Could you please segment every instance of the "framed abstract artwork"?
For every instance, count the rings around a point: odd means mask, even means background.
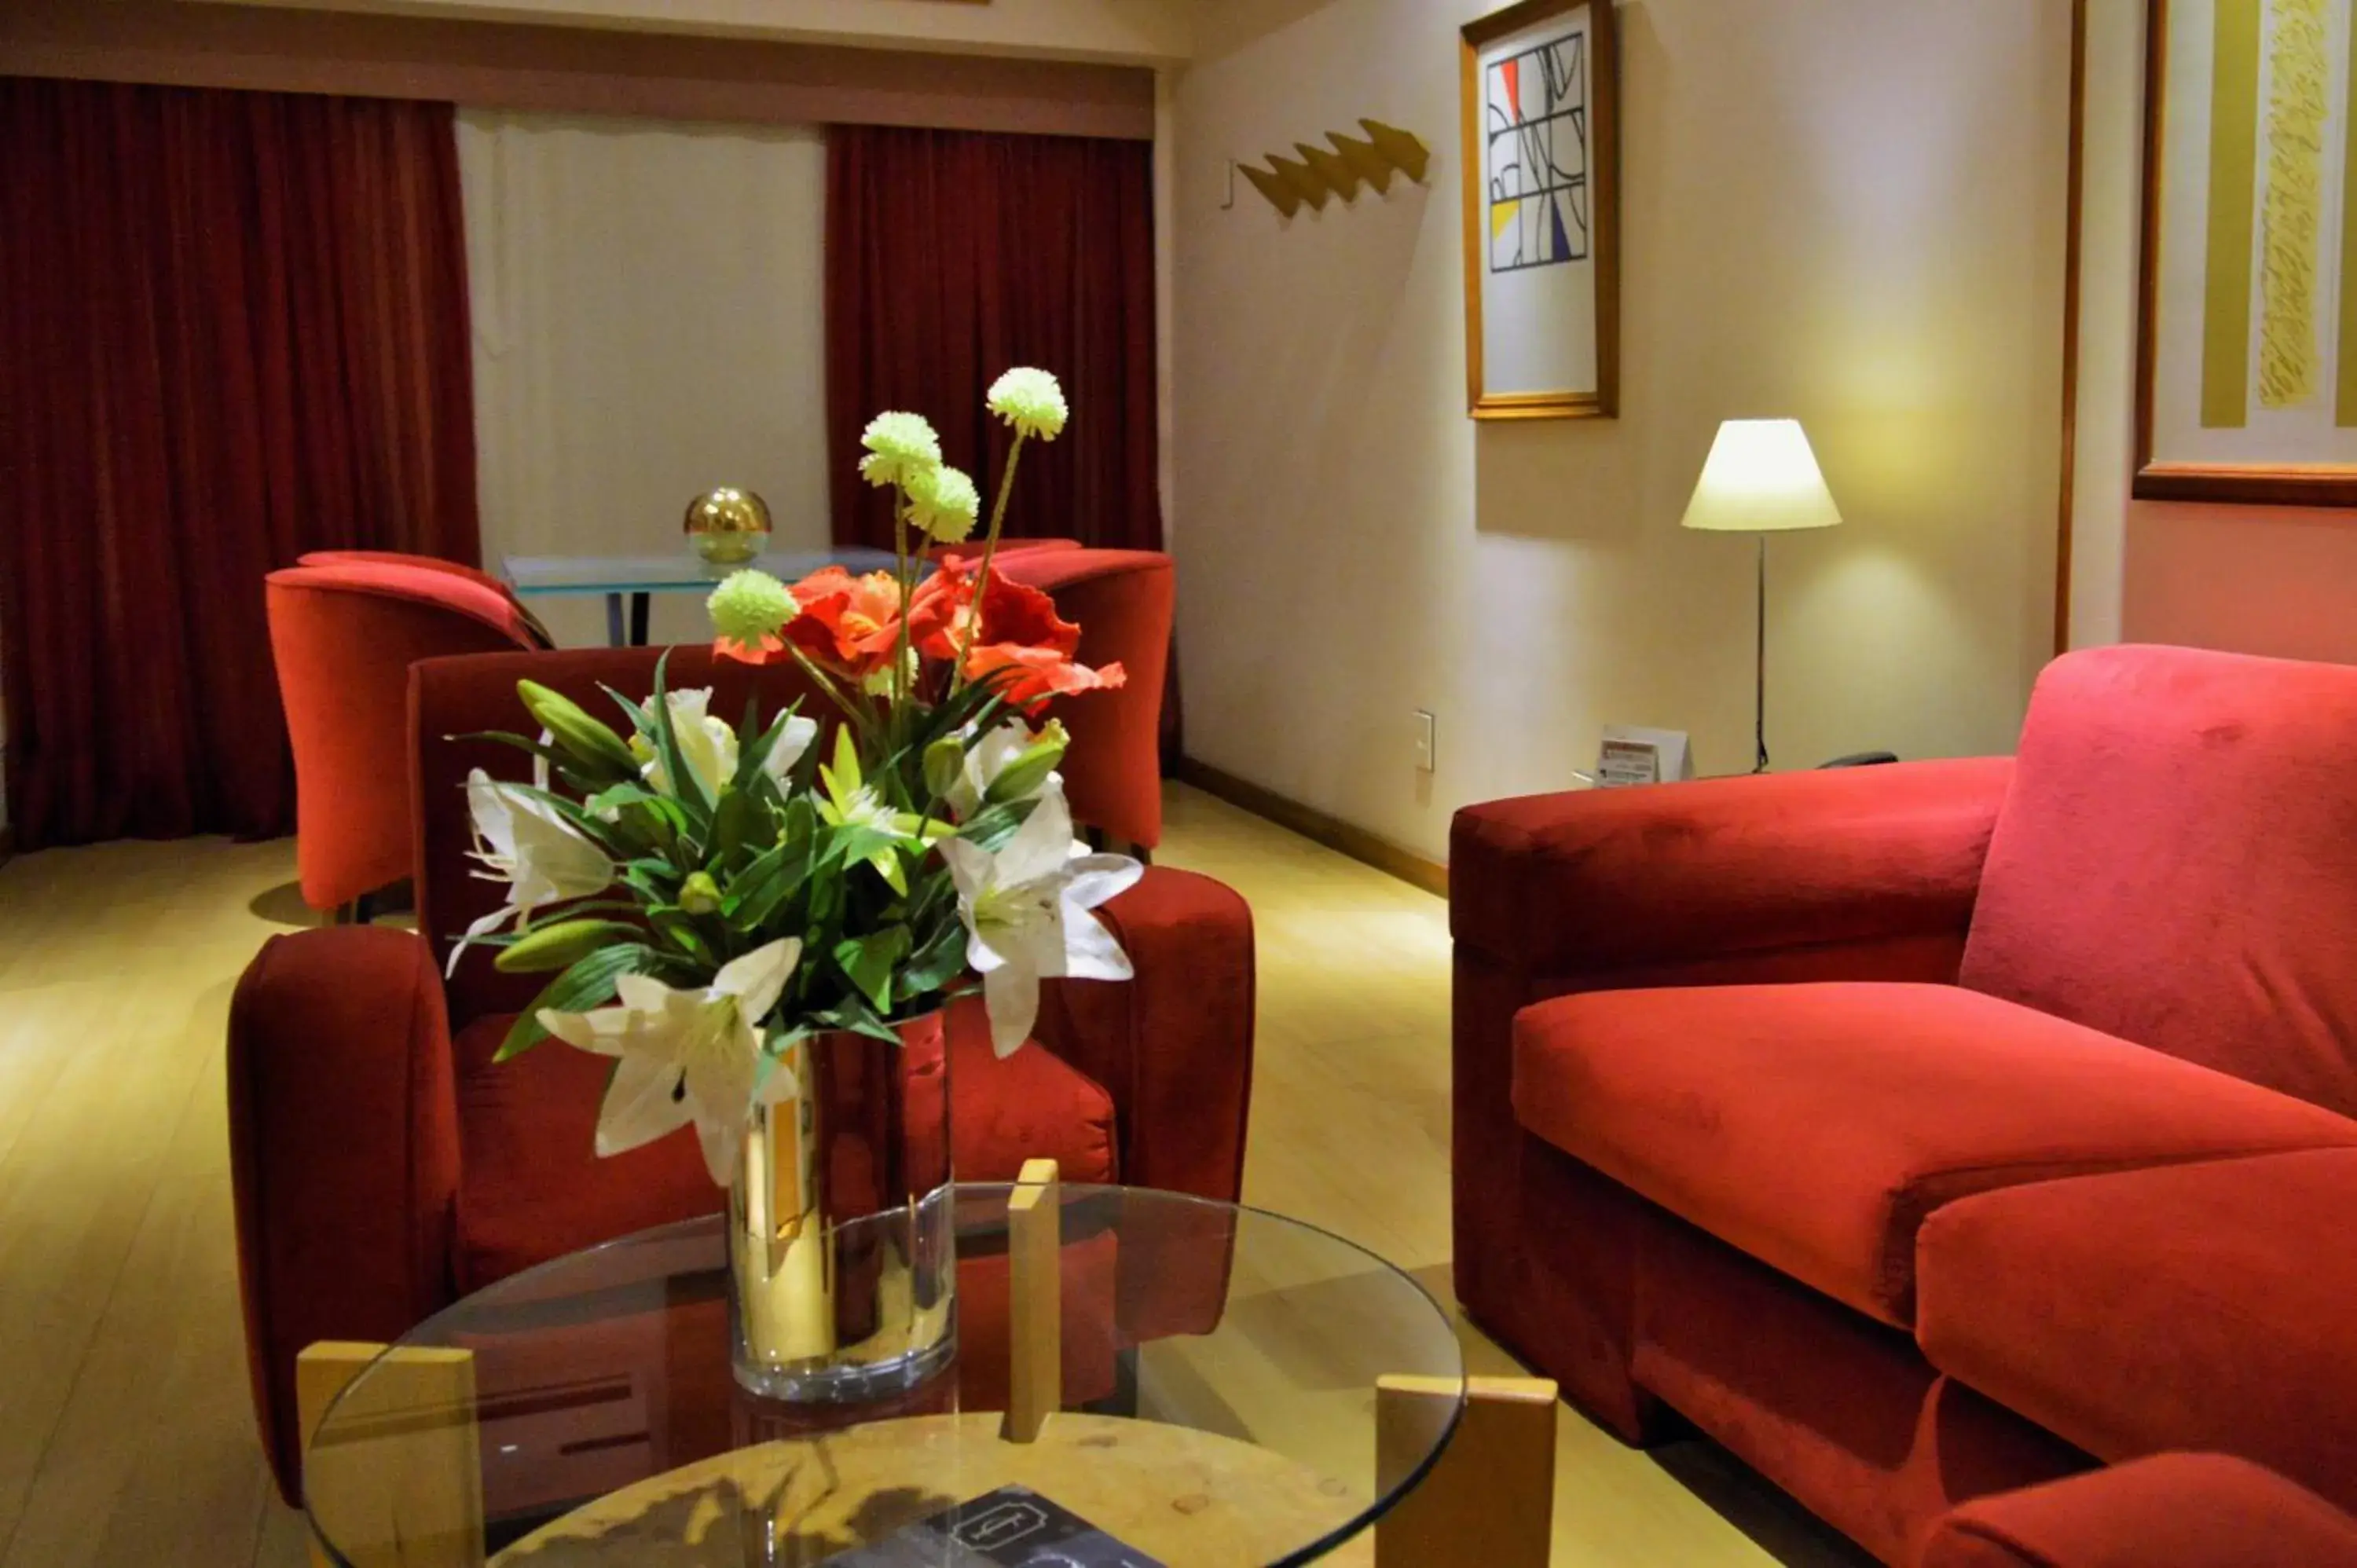
[[[1525,0],[1462,28],[1463,171],[1469,412],[1475,419],[1612,417],[1617,413],[1618,356],[1617,57],[1612,0]]]
[[[2352,0],[2150,0],[2138,364],[2136,496],[2143,499],[2301,505],[2357,506],[2357,115],[2352,113],[2352,60],[2357,60]]]

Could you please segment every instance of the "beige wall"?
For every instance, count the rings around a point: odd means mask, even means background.
[[[2141,204],[2144,0],[2090,0],[2081,353],[2081,395],[2073,551],[2072,640],[2076,647],[2125,640],[2165,642],[2357,663],[2357,520],[2333,510],[2244,508],[2132,501],[2134,365]]]
[[[983,5],[956,0],[206,0],[222,3],[575,24],[646,30],[698,31],[821,42],[965,49],[1148,64],[1170,62],[1188,54],[1189,0],[993,0]]]
[[[1719,419],[1791,413],[1805,421],[1849,525],[1773,546],[1770,742],[1788,767],[1871,746],[1921,757],[2006,748],[2051,635],[2068,88],[2068,7],[2050,0],[1893,5],[1887,0],[1635,0],[1624,5],[1624,375],[1620,421],[1477,427],[1465,418],[1456,27],[1487,0],[1232,0],[1205,7],[1177,95],[1176,512],[1189,749],[1199,758],[1430,854],[1443,852],[1449,812],[1468,800],[1566,786],[1609,722],[1689,729],[1706,773],[1749,764],[1752,559],[1749,539],[1684,534],[1676,522]],[[1227,159],[1285,147],[1368,114],[1418,130],[1438,153],[1429,185],[1282,222],[1248,188],[1223,211]],[[1412,711],[1439,714],[1438,774],[1413,771]]]
[[[503,554],[659,554],[680,549],[680,517],[691,498],[723,483],[756,490],[770,505],[779,551],[823,549],[830,540],[823,395],[824,141],[817,129],[693,125],[461,111],[457,139],[466,208],[483,556],[495,566]],[[602,598],[545,598],[533,605],[564,644],[598,644],[607,639]],[[657,596],[651,630],[664,643],[709,636],[699,595]]]

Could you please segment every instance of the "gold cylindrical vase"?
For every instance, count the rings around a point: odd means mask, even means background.
[[[727,1212],[733,1364],[739,1386],[762,1398],[800,1402],[856,1402],[902,1394],[945,1369],[954,1358],[956,1316],[947,1051],[939,1015],[902,1025],[898,1044],[845,1031],[802,1041],[775,1070],[793,1074],[791,1095],[776,1095],[754,1112]]]

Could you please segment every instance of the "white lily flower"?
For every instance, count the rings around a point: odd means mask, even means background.
[[[551,1035],[586,1051],[618,1059],[602,1103],[595,1146],[601,1157],[627,1152],[693,1122],[712,1179],[725,1187],[732,1177],[757,1092],[769,1103],[793,1097],[795,1074],[780,1068],[761,1083],[762,1021],[775,1006],[800,958],[801,941],[788,937],[729,961],[704,989],[676,990],[645,975],[622,975],[615,984],[619,1005],[576,1015],[544,1009],[537,1019]]]
[[[471,770],[467,787],[475,843],[471,856],[490,869],[475,875],[509,884],[509,894],[501,907],[473,922],[450,954],[446,973],[453,973],[461,953],[474,941],[513,918],[520,924],[539,908],[592,896],[613,885],[615,868],[607,854],[546,801],[516,786],[492,781],[481,768]]]
[[[797,714],[789,718],[763,763],[762,770],[783,790],[787,786],[789,775],[815,741],[820,726],[815,719]]]
[[[959,820],[970,819],[980,808],[986,794],[999,777],[1034,745],[1052,734],[1060,737],[1060,726],[1051,720],[1049,728],[1035,732],[1020,720],[1012,720],[985,732],[963,756],[961,775],[943,798]],[[1050,770],[1037,788],[1019,799],[1031,799],[1062,788],[1061,774]]]
[[[1073,840],[1070,809],[1060,788],[1047,789],[1029,818],[996,855],[963,839],[944,839],[940,846],[958,890],[961,918],[969,931],[967,961],[983,977],[995,1051],[1002,1058],[1012,1055],[1028,1036],[1037,1019],[1039,982],[1044,978],[1129,979],[1134,970],[1112,933],[1090,912],[1139,881],[1144,867],[1127,856],[1089,854]]]
[[[686,767],[703,785],[707,794],[715,797],[735,777],[738,757],[738,738],[730,725],[707,712],[712,693],[711,688],[670,691],[665,699],[677,745]],[[662,794],[678,794],[658,749],[642,764],[641,773],[649,787]]]

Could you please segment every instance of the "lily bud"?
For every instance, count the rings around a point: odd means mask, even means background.
[[[936,797],[947,796],[962,778],[965,753],[964,743],[956,736],[947,736],[936,740],[926,748],[923,757],[923,777],[928,790]]]
[[[985,795],[985,802],[993,805],[1028,799],[1039,790],[1061,761],[1069,741],[1060,726],[1051,725],[1046,732],[1006,766],[992,781]]]
[[[495,967],[502,972],[516,973],[549,972],[565,969],[584,957],[621,941],[643,938],[645,933],[638,927],[603,919],[583,918],[557,922],[536,929],[496,954]]]
[[[706,872],[698,871],[690,875],[683,883],[679,897],[679,907],[690,915],[705,915],[716,911],[722,904],[722,891],[713,877]]]
[[[635,776],[636,767],[629,748],[616,732],[558,693],[530,680],[518,681],[518,693],[529,711],[551,735],[559,747],[584,764],[620,776]]]

